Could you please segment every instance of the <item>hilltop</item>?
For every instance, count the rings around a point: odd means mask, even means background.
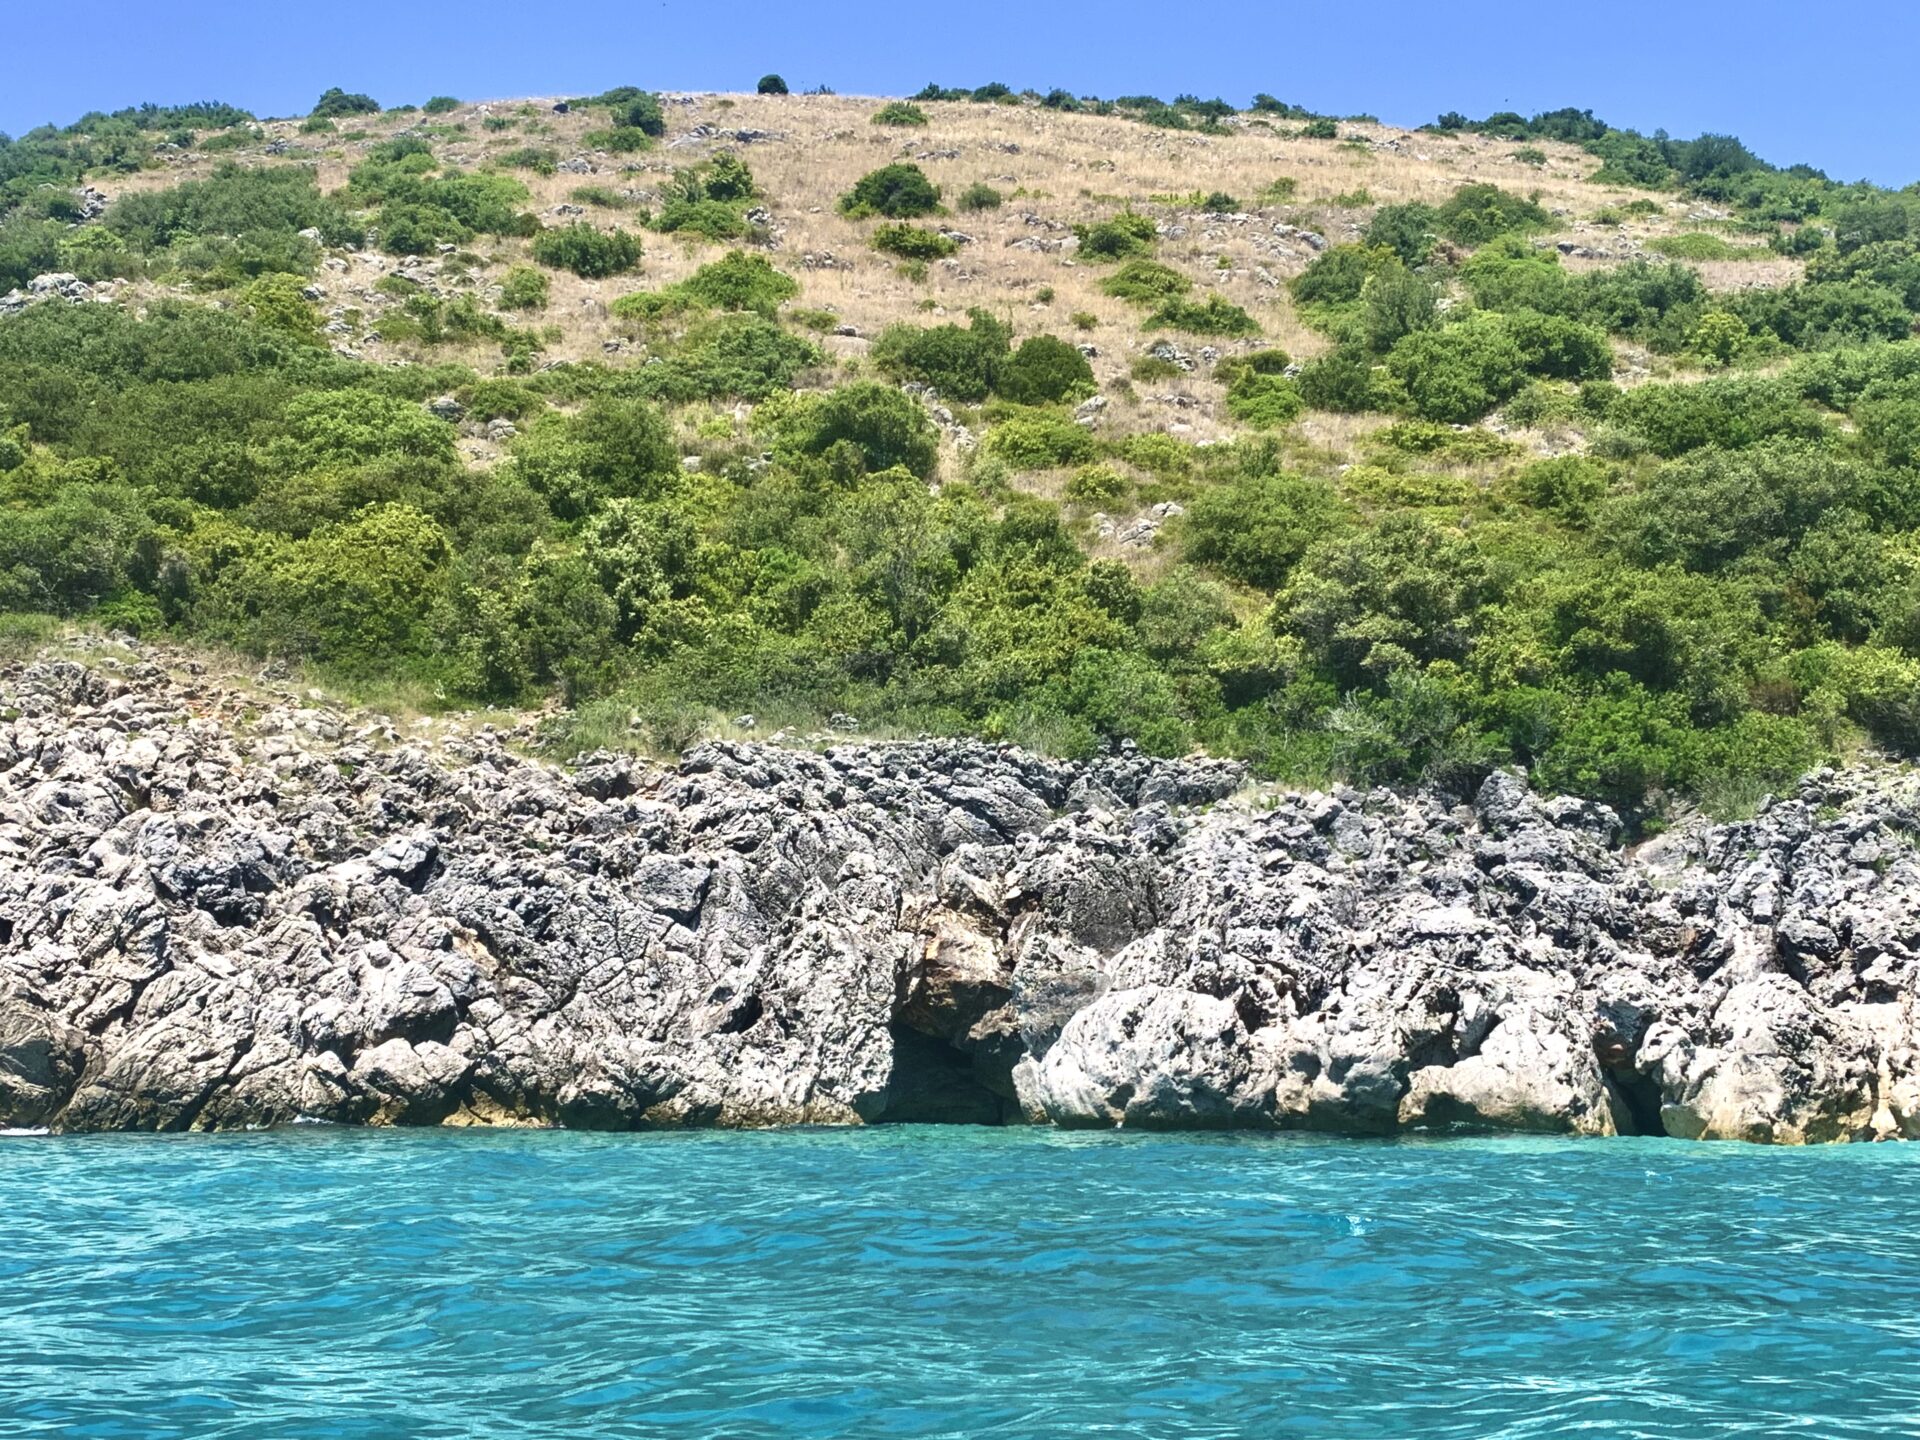
[[[560,96],[391,110],[336,90],[309,117],[263,121],[219,105],[126,111],[0,143],[0,338],[0,604],[28,639],[67,619],[308,663],[331,681],[430,707],[563,705],[546,732],[562,752],[610,741],[672,750],[701,735],[818,726],[987,736],[1082,758],[1125,740],[1165,756],[1201,748],[1286,779],[1472,785],[1504,763],[1645,818],[1679,794],[1735,811],[1829,757],[1920,746],[1920,261],[1914,197],[1769,166],[1726,137],[1649,140],[1572,111],[1407,129],[1257,105],[930,90],[913,100],[794,94]]]

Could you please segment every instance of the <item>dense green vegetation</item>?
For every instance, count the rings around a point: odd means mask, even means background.
[[[335,194],[302,165],[218,165],[197,180],[129,195],[96,221],[60,209],[80,175],[142,164],[156,135],[185,131],[189,146],[252,117],[212,105],[131,111],[0,143],[0,286],[52,269],[173,280],[220,304],[36,305],[0,320],[0,605],[305,659],[351,681],[407,684],[435,704],[524,703],[563,691],[574,738],[682,739],[716,713],[807,723],[839,710],[906,731],[977,732],[1079,754],[1120,738],[1166,754],[1201,744],[1292,778],[1458,783],[1515,760],[1542,782],[1649,813],[1676,792],[1732,807],[1858,740],[1920,751],[1920,253],[1910,197],[1766,167],[1733,145],[1649,140],[1555,116],[1482,122],[1494,134],[1585,143],[1637,183],[1721,196],[1807,262],[1794,284],[1714,294],[1680,258],[1573,272],[1529,238],[1552,223],[1533,199],[1475,184],[1437,204],[1378,207],[1361,241],[1328,249],[1290,283],[1292,305],[1329,343],[1301,367],[1261,341],[1261,321],[1166,262],[1153,217],[1128,208],[1081,227],[1078,259],[1148,327],[1216,341],[1207,355],[1239,438],[1206,446],[1099,422],[1094,371],[1076,345],[983,308],[959,323],[893,324],[860,361],[831,366],[777,256],[727,248],[674,284],[632,289],[611,305],[636,362],[531,365],[553,271],[624,278],[643,258],[635,235],[583,221],[542,226],[514,169],[539,170],[538,152],[460,172],[416,132],[365,146]],[[399,272],[383,278],[384,327],[460,357],[385,368],[332,354],[303,288],[331,244],[440,256],[479,237],[515,243],[499,290],[435,297]],[[939,213],[941,193],[915,164],[868,173],[840,203],[876,246],[912,264],[953,253],[957,240],[911,220]],[[743,245],[759,188],[744,163],[723,156],[673,172],[651,227]],[[662,132],[658,100],[629,87],[575,102],[640,147]],[[451,393],[471,420],[513,422],[499,459],[476,467],[426,402]],[[1351,455],[1331,459],[1292,428],[1309,410],[1373,413]],[[1231,110],[1135,97],[1110,104],[1154,124],[1217,128]],[[1118,548],[1108,522],[1156,508],[1166,521],[1149,547]],[[916,104],[1020,102],[992,86],[916,96]],[[357,97],[329,91],[320,119],[369,114]],[[1265,96],[1254,113],[1276,123],[1320,120]],[[1555,437],[1551,458],[1496,431]],[[981,184],[955,203],[988,209],[1002,198]],[[1665,372],[1626,374],[1628,346]]]

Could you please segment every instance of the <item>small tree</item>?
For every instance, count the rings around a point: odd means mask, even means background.
[[[1731,364],[1735,355],[1749,336],[1748,326],[1741,318],[1726,311],[1711,311],[1701,317],[1690,338],[1692,348],[1714,365],[1724,367]]]
[[[633,236],[620,229],[603,232],[584,221],[563,227],[543,230],[532,241],[532,257],[541,264],[568,270],[584,278],[602,278],[631,270],[638,262],[642,253],[640,244]]]
[[[916,164],[896,163],[868,173],[839,202],[840,211],[851,218],[880,215],[895,219],[908,218],[932,214],[939,206],[940,192]]]
[[[758,81],[756,92],[761,95],[786,95],[790,93],[788,83],[778,73],[768,73]]]
[[[350,94],[337,87],[331,87],[322,94],[311,113],[314,118],[334,118],[353,115],[378,113],[382,107],[371,97],[364,94]]]

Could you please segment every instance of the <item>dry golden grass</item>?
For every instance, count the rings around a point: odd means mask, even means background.
[[[897,320],[933,321],[981,305],[1011,321],[1017,336],[1049,331],[1094,346],[1096,379],[1112,386],[1159,336],[1142,329],[1144,310],[1098,292],[1107,268],[1023,243],[1056,241],[1126,205],[1148,211],[1166,230],[1157,257],[1190,275],[1200,297],[1216,293],[1245,308],[1263,327],[1255,342],[1168,337],[1190,350],[1209,343],[1224,354],[1273,344],[1300,358],[1317,353],[1325,342],[1299,321],[1284,287],[1314,253],[1278,226],[1318,231],[1332,244],[1359,237],[1379,204],[1443,200],[1462,184],[1486,181],[1536,196],[1563,227],[1549,238],[1614,257],[1637,251],[1649,238],[1696,227],[1682,202],[1623,225],[1595,224],[1595,213],[1632,197],[1589,180],[1599,161],[1574,147],[1542,142],[1543,166],[1517,160],[1515,144],[1472,134],[1433,135],[1373,124],[1342,124],[1339,142],[1292,138],[1293,126],[1243,119],[1221,136],[1158,130],[1127,119],[963,102],[926,103],[927,128],[898,129],[870,124],[876,97],[666,95],[667,136],[652,151],[625,157],[586,150],[584,136],[603,122],[593,111],[552,114],[553,98],[466,104],[443,116],[384,115],[340,121],[338,134],[301,135],[298,121],[267,122],[268,139],[287,144],[286,162],[316,164],[323,188],[338,187],[371,144],[407,129],[428,129],[443,163],[476,168],[525,145],[546,148],[593,171],[542,176],[518,170],[544,222],[636,227],[632,216],[588,205],[578,217],[564,210],[574,189],[593,184],[627,192],[646,205],[675,170],[731,150],[751,164],[778,240],[772,259],[802,283],[796,306],[829,310],[858,337],[827,337],[826,348],[843,371],[858,369],[870,336]],[[866,244],[872,223],[845,220],[835,203],[863,173],[897,159],[918,162],[949,199],[979,181],[1009,197],[1002,209],[953,215],[940,222],[974,239],[916,282]],[[553,272],[550,306],[523,322],[548,329],[544,360],[619,359],[632,345],[608,311],[619,295],[678,281],[728,247],[649,233],[639,272],[599,282]],[[1232,434],[1218,385],[1200,375],[1138,385],[1138,404],[1114,403],[1100,420],[1103,434],[1162,428],[1201,441]],[[329,310],[377,311],[374,283],[403,262],[363,251],[321,277]],[[484,239],[473,247],[484,263],[465,271],[428,262],[419,269],[447,289],[485,289],[528,253],[525,242]],[[1776,284],[1794,272],[1793,261],[1708,261],[1698,267],[1713,286]],[[460,352],[355,336],[355,348],[375,361],[463,357],[483,367],[498,357],[493,346]],[[1369,421],[1313,415],[1300,427],[1306,444],[1342,455]],[[215,158],[190,153],[162,169],[105,183],[109,193],[165,185],[212,167]],[[1223,190],[1249,208],[1231,217],[1209,216],[1168,197]],[[1281,178],[1295,184],[1289,203],[1255,207],[1255,198]],[[693,131],[766,131],[772,138],[749,144]],[[1090,331],[1071,324],[1076,311],[1096,317]],[[488,117],[512,122],[504,131],[483,128]],[[1571,258],[1576,269],[1615,261]]]

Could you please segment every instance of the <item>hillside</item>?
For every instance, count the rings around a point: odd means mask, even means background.
[[[1012,96],[653,95],[635,91],[393,111],[332,91],[309,118],[262,121],[216,106],[122,112],[0,143],[0,344],[0,605],[25,639],[71,620],[305,663],[324,682],[434,708],[563,704],[545,731],[561,752],[609,740],[671,750],[700,735],[828,727],[1001,737],[1074,758],[1125,740],[1163,756],[1203,748],[1283,779],[1471,785],[1501,763],[1647,817],[1678,795],[1734,812],[1828,757],[1920,746],[1920,251],[1916,197],[1773,168],[1725,137],[1652,141],[1569,112],[1408,130],[1293,111]]]

